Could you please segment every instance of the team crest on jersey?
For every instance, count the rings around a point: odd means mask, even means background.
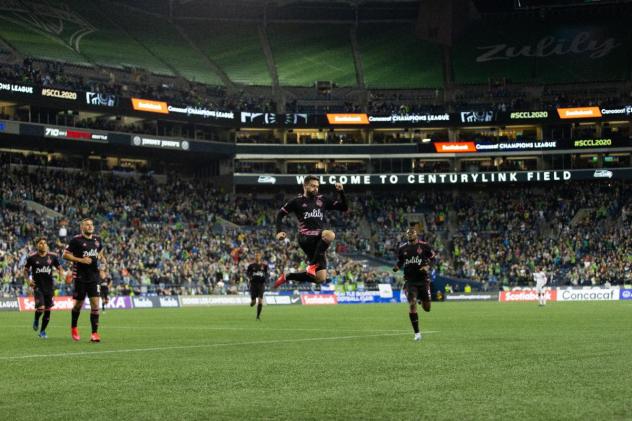
[[[306,208],[304,207],[307,207],[307,205],[308,204],[304,203],[303,202],[302,207]]]
[[[95,241],[95,244],[98,249],[99,246],[99,241]]]
[[[422,251],[420,247],[418,247],[416,251],[418,253],[416,254],[421,254]]]
[[[83,247],[86,247],[88,245],[86,243],[82,243]]]
[[[318,207],[322,207],[323,203],[320,199],[318,199],[316,200],[316,204]]]
[[[52,264],[52,261],[49,257],[47,260],[47,264],[50,265]]]

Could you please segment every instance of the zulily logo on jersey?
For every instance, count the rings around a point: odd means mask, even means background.
[[[84,251],[83,253],[83,257],[96,257],[98,256],[98,252],[96,249],[92,249],[89,251]]]
[[[304,219],[311,218],[318,218],[323,219],[323,215],[320,208],[316,208],[318,209],[314,209],[310,212],[304,212]]]
[[[52,272],[51,267],[47,266],[45,267],[40,267],[36,269],[36,274],[45,273],[50,275]]]
[[[421,265],[424,263],[422,258],[418,256],[414,256],[405,260],[404,265],[414,264]]]

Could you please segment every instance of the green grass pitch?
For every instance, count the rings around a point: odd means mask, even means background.
[[[32,313],[0,313],[0,418],[4,420],[151,420],[294,419],[298,420],[347,419],[439,420],[507,419],[632,419],[632,302],[552,303],[541,309],[534,303],[433,303],[432,313],[420,315],[424,341],[414,343],[405,304],[305,307],[265,306],[261,322],[256,322],[254,308],[234,307],[109,311],[101,317],[102,344],[89,344],[89,312],[81,313],[80,326],[82,341],[74,344],[69,337],[69,312],[53,312],[47,340],[39,340],[31,329]]]

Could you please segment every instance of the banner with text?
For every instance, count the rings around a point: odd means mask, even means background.
[[[516,171],[487,172],[475,173],[466,172],[460,173],[371,174],[353,174],[317,175],[321,186],[332,185],[339,183],[352,186],[425,185],[493,184],[524,183],[553,182],[591,180],[632,179],[632,168],[611,168],[609,169],[587,170]],[[234,185],[252,185],[301,186],[306,175],[274,174],[270,175],[235,173],[233,179]]]

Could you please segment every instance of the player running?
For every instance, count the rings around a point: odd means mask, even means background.
[[[405,283],[404,287],[409,305],[409,316],[414,332],[414,341],[420,341],[422,337],[419,327],[419,320],[417,310],[417,300],[421,302],[424,311],[429,312],[431,308],[430,271],[430,265],[435,255],[428,243],[419,240],[417,231],[413,226],[406,230],[407,242],[401,245],[398,250],[398,260],[393,269],[394,273],[403,268]]]
[[[547,276],[541,267],[536,267],[537,271],[533,273],[533,278],[536,283],[536,287],[535,287],[538,298],[539,306],[546,306],[546,295],[544,291],[544,288],[547,283]]]
[[[324,211],[332,210],[347,211],[348,207],[342,183],[336,183],[335,187],[338,193],[338,198],[334,200],[319,194],[319,179],[314,176],[306,176],[303,183],[303,193],[286,203],[277,214],[276,220],[277,240],[284,240],[287,235],[281,228],[282,220],[290,213],[295,214],[299,222],[299,245],[307,256],[309,264],[305,272],[298,272],[287,274],[282,273],[274,284],[274,289],[290,280],[300,282],[310,282],[323,283],[327,278],[327,265],[325,252],[335,237],[335,232],[323,228],[324,222]]]
[[[247,276],[249,280],[249,287],[251,298],[250,306],[253,307],[257,302],[257,313],[256,320],[260,320],[260,316],[262,309],[263,301],[263,297],[265,289],[265,285],[268,275],[268,266],[262,260],[262,254],[258,252],[255,255],[255,262],[250,264],[247,268]]]
[[[62,280],[65,277],[64,270],[60,264],[57,255],[49,253],[49,249],[46,239],[42,237],[36,240],[37,252],[29,256],[26,261],[24,268],[25,277],[29,280],[29,274],[31,275],[31,279],[28,284],[33,288],[33,292],[35,303],[35,313],[33,325],[33,330],[38,331],[40,317],[43,315],[39,337],[43,339],[47,339],[46,329],[50,320],[51,309],[54,305],[53,297],[54,295],[54,280],[52,274],[54,267],[58,272]]]
[[[74,287],[73,298],[75,302],[72,310],[71,329],[71,336],[74,341],[79,341],[80,337],[77,326],[79,317],[85,298],[89,296],[91,311],[90,318],[92,330],[90,342],[100,342],[100,337],[98,333],[99,315],[99,299],[98,284],[100,280],[100,273],[97,260],[101,260],[102,267],[106,262],[101,238],[94,234],[94,225],[92,220],[88,218],[81,221],[81,234],[74,237],[67,246],[63,258],[74,263],[73,272]]]

